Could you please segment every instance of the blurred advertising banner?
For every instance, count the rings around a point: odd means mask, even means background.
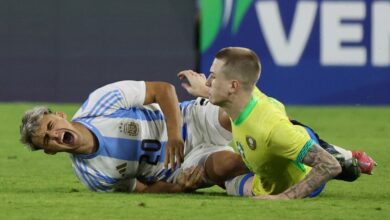
[[[203,0],[199,2],[200,18],[200,70],[207,74],[214,56],[222,47],[235,46],[247,47],[253,50],[259,55],[262,66],[262,71],[258,87],[267,94],[278,99],[287,104],[343,104],[386,105],[390,104],[390,1],[371,1],[367,0],[343,1],[324,0],[320,1],[274,0]]]

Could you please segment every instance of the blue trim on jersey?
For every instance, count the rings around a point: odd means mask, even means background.
[[[307,196],[308,198],[312,198],[317,196],[322,192],[325,187],[325,184],[324,184],[319,187],[314,191]]]
[[[86,116],[84,116],[90,118],[87,120],[91,121],[95,118],[91,116],[97,116],[102,114],[108,109],[119,101],[123,99],[119,91],[120,90],[115,90],[109,92],[102,97],[96,102],[95,106],[91,109],[90,113]]]
[[[185,122],[182,127],[182,136],[184,143],[187,139],[187,125]]]
[[[183,121],[186,121],[184,120],[186,115],[188,106],[192,105],[197,100],[192,100],[190,101],[186,101],[179,103],[179,107],[182,114]],[[185,142],[187,138],[187,125],[185,122],[182,127],[182,137]]]
[[[181,112],[182,112],[182,117],[185,118],[187,110],[187,107],[193,104],[196,100],[192,100],[190,101],[186,101],[179,103],[179,107]]]
[[[151,121],[164,120],[164,116],[161,111],[157,110],[155,111],[133,107],[134,108],[126,109],[119,109],[111,114],[103,117],[112,118],[126,118],[142,120]]]
[[[82,183],[83,182],[90,190],[95,190],[90,186],[89,182],[82,176],[84,175],[81,169],[78,164],[77,160],[75,159],[78,159],[73,156],[71,156],[71,160],[73,161],[73,168],[75,169],[73,169],[76,175]]]
[[[84,169],[82,161],[78,158],[72,158],[74,159],[74,163],[78,171],[81,175],[78,176],[83,179],[86,184],[91,190],[96,191],[97,191],[96,187],[94,185],[86,175],[86,170]]]
[[[80,159],[79,160],[81,164],[81,170],[83,174],[84,178],[88,179],[88,181],[92,187],[96,191],[100,190],[101,191],[107,191],[110,189],[109,187],[104,185],[99,179],[99,178],[94,175],[90,172],[88,172],[88,168],[85,161]],[[96,174],[96,170],[90,168],[95,174]]]
[[[118,90],[113,90],[115,91],[111,91],[107,93],[98,100],[93,108],[92,107],[89,115],[94,115],[94,112],[101,108],[102,105],[113,96],[115,96],[114,92],[118,92]]]
[[[163,181],[168,179],[173,173],[173,169],[171,168],[167,169],[163,169],[156,175],[156,179],[160,181]]]
[[[244,196],[244,188],[245,184],[249,178],[254,176],[254,174],[253,173],[249,173],[247,174],[241,179],[239,187],[239,194],[240,196]]]
[[[88,99],[83,103],[81,107],[82,111],[84,111],[87,106],[89,102],[89,96]]]
[[[85,159],[90,159],[95,157],[101,154],[101,152],[104,146],[104,141],[103,137],[100,133],[95,127],[90,124],[88,118],[76,118],[78,119],[74,119],[73,122],[77,122],[82,124],[88,128],[89,130],[93,132],[95,136],[98,140],[98,147],[97,151],[91,154],[72,154],[76,157],[77,157]]]
[[[107,102],[103,103],[102,107],[98,110],[97,109],[96,115],[101,115],[106,111],[112,106],[118,102],[119,101],[123,99],[120,95],[115,93],[113,97]]]
[[[119,181],[117,179],[109,177],[109,176],[104,175],[97,170],[95,170],[97,176],[102,179],[106,181],[107,183],[111,184],[115,184]]]

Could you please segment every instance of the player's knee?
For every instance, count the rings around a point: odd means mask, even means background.
[[[230,154],[230,155],[223,160],[223,166],[221,166],[223,170],[223,172],[230,173],[235,173],[236,175],[243,174],[248,172],[248,170],[245,165],[240,155],[233,153]]]
[[[235,176],[243,174],[248,172],[248,170],[245,165],[241,158],[241,156],[232,152],[228,151],[224,152],[218,152],[214,154],[210,157],[208,161],[212,168],[213,173],[218,176]]]

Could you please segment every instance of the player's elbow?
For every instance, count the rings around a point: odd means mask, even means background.
[[[170,83],[166,82],[157,82],[158,86],[160,87],[160,91],[175,92],[176,90],[175,91],[175,86]]]

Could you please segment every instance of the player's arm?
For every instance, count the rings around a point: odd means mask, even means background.
[[[184,158],[183,147],[184,149],[184,142],[181,136],[180,130],[182,124],[178,100],[174,86],[168,83],[164,82],[145,82],[146,86],[146,92],[144,104],[158,103],[161,109],[164,114],[167,126],[168,141],[166,145],[165,160],[165,167],[170,163],[173,169],[177,161],[180,165]]]
[[[258,199],[289,199],[304,198],[324,184],[330,179],[338,175],[341,171],[341,167],[336,159],[312,140],[311,140],[301,132],[286,119],[288,118],[279,117],[280,121],[276,124],[273,127],[269,137],[269,148],[270,152],[276,155],[290,160],[294,160],[298,163],[302,163],[312,167],[311,171],[307,174],[303,180],[295,185],[289,188],[282,193],[277,195],[259,196]]]
[[[193,167],[181,172],[176,179],[176,183],[170,183],[162,181],[158,181],[150,184],[145,184],[137,180],[135,190],[135,192],[144,193],[173,193],[190,192],[195,190],[201,186],[203,182],[204,171],[202,167],[196,166],[198,167]]]
[[[318,145],[314,144],[309,150],[303,159],[303,163],[313,168],[304,179],[299,183],[293,186],[282,193],[282,195],[289,199],[304,198],[324,184],[330,179],[338,175],[341,171],[341,167],[337,160],[330,154],[323,149]]]

